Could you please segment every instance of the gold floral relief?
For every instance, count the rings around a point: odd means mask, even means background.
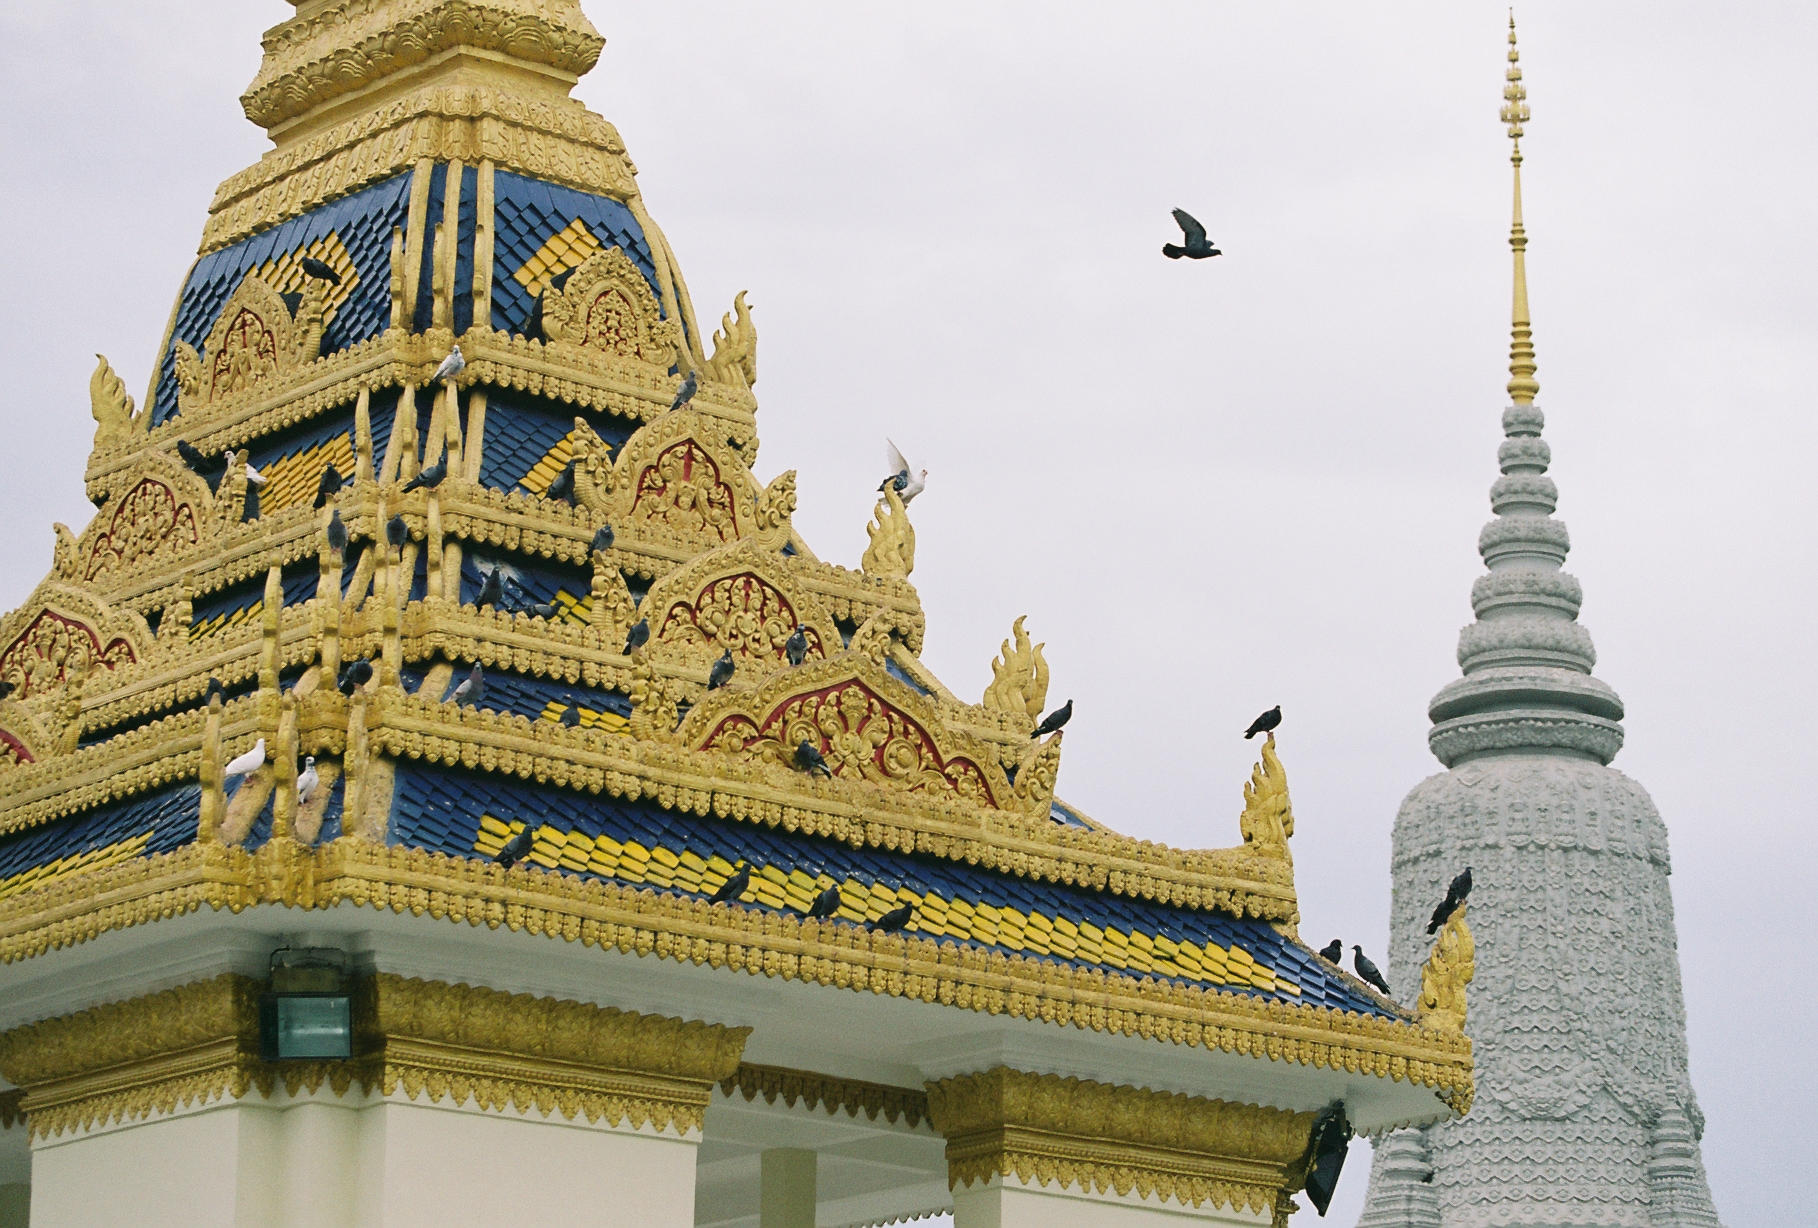
[[[665,373],[677,360],[682,333],[676,321],[662,319],[660,306],[642,272],[621,247],[597,251],[574,268],[560,290],[549,288],[542,290],[542,327],[548,342],[556,346],[573,345],[622,360],[639,363]]]
[[[200,524],[207,514],[200,516],[190,502],[181,500],[168,484],[153,477],[145,477],[126,494],[107,521],[105,529],[90,540],[83,578],[90,581],[105,570],[128,568],[165,549],[177,551],[197,543],[201,536]]]
[[[133,645],[123,637],[112,638],[104,644],[100,635],[86,623],[46,608],[0,653],[0,677],[12,685],[14,696],[23,699],[47,691],[71,679],[85,682],[92,671],[98,668],[112,669],[137,660]]]

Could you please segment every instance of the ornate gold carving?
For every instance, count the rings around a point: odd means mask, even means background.
[[[137,470],[136,483],[131,476],[119,484],[120,496],[109,498],[83,533],[76,550],[75,579],[111,586],[129,571],[140,575],[153,558],[182,556],[217,531],[219,517],[206,483],[165,453],[149,453]]]
[[[798,624],[806,624],[807,656],[818,659],[840,650],[839,630],[814,597],[797,583],[782,556],[767,552],[754,542],[743,542],[704,554],[653,585],[640,608],[651,627],[653,641],[704,668],[723,651],[730,651],[738,664],[761,678],[786,664],[786,644]]]
[[[1315,1115],[1049,1075],[1032,1074],[999,1068],[927,1084],[930,1117],[947,1140],[950,1186],[959,1187],[1000,1176],[1034,1183],[1169,1200],[1196,1207],[1208,1202],[1268,1214],[1287,1179],[1287,1169],[1305,1153]]]
[[[678,322],[661,318],[661,309],[644,276],[622,248],[615,247],[595,253],[574,269],[561,290],[543,290],[543,330],[549,343],[589,349],[623,361],[640,363],[664,374],[676,361],[683,334]]]
[[[865,527],[871,542],[862,556],[861,567],[867,575],[889,578],[905,579],[912,573],[914,564],[915,535],[900,497],[894,489],[887,487],[875,510],[873,521]]]
[[[791,517],[797,505],[796,482],[796,470],[788,470],[774,478],[758,496],[753,537],[761,549],[772,552],[780,550],[788,541],[793,531]]]
[[[861,1114],[875,1122],[881,1114],[891,1126],[900,1122],[913,1130],[928,1118],[928,1098],[922,1090],[837,1078],[806,1071],[746,1063],[719,1084],[721,1092],[729,1098],[737,1093],[749,1102],[761,1096],[767,1104],[775,1104],[779,1098],[791,1109],[799,1105],[822,1109],[832,1117],[843,1111],[855,1119]]]
[[[14,699],[27,700],[72,683],[85,684],[93,670],[111,670],[135,662],[154,642],[144,620],[135,614],[116,612],[88,592],[46,580],[22,608],[0,620],[0,677],[12,685]]]
[[[1042,654],[1043,644],[1033,644],[1023,626],[1026,616],[1018,616],[1013,625],[1014,649],[1010,640],[1004,641],[999,656],[992,660],[993,681],[984,693],[982,704],[987,710],[1024,715],[1032,721],[1039,718],[1045,705],[1049,681],[1049,668]]]
[[[304,280],[301,300],[295,316],[276,290],[256,274],[248,274],[221,310],[200,354],[183,340],[175,343],[180,412],[205,409],[213,403],[244,395],[266,379],[291,373],[319,357],[326,284],[316,279]]]
[[[97,447],[104,443],[114,443],[144,433],[151,421],[148,413],[135,414],[133,398],[126,392],[124,384],[103,355],[97,354],[98,365],[90,380],[91,410],[97,424],[95,442]]]
[[[716,382],[744,389],[754,387],[756,380],[756,331],[745,301],[746,290],[735,295],[734,311],[723,316],[721,328],[713,334],[714,350],[705,367],[708,377]]]
[[[1245,848],[1291,865],[1293,860],[1288,842],[1295,828],[1285,772],[1275,752],[1275,738],[1270,733],[1261,751],[1261,763],[1253,769],[1252,778],[1244,787],[1245,808],[1239,820]]]
[[[1474,979],[1474,940],[1466,920],[1467,904],[1461,903],[1455,909],[1441,930],[1421,975],[1421,989],[1416,1015],[1425,1026],[1462,1033],[1466,1019],[1466,986]]]
[[[1050,815],[1062,749],[1062,731],[1058,731],[1045,741],[1032,746],[1019,766],[1012,790],[1012,807],[1030,816],[1045,818]]]
[[[710,425],[710,420],[692,409],[667,412],[632,435],[614,460],[605,445],[581,418],[575,421],[576,493],[582,504],[599,511],[614,528],[635,538],[683,546],[692,554],[736,541],[756,528],[754,488],[742,457],[725,441],[725,432]]]

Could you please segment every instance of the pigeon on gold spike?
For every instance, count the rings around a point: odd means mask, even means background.
[[[1249,740],[1259,733],[1269,733],[1279,726],[1282,718],[1281,709],[1279,705],[1257,717],[1244,734],[1245,739]]]
[[[459,346],[455,345],[438,366],[432,377],[432,382],[445,382],[452,381],[462,373],[467,365]]]
[[[894,443],[887,439],[887,464],[889,474],[878,488],[879,493],[892,486],[905,506],[925,489],[928,472],[924,469],[915,476],[909,463]]]

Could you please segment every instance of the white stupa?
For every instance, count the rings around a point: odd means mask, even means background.
[[[1515,144],[1513,345],[1500,467],[1479,549],[1489,570],[1473,584],[1474,623],[1464,628],[1457,653],[1464,673],[1431,700],[1430,747],[1448,770],[1416,786],[1401,806],[1394,830],[1391,980],[1403,1000],[1412,1000],[1430,944],[1427,921],[1456,872],[1472,866],[1471,919],[1477,954],[1468,1025],[1477,1064],[1477,1100],[1464,1120],[1380,1137],[1360,1228],[1458,1228],[1495,1225],[1719,1228],[1697,1142],[1704,1125],[1689,1080],[1666,829],[1644,787],[1608,765],[1623,745],[1622,702],[1611,687],[1590,675],[1596,658],[1589,632],[1575,621],[1582,599],[1580,583],[1561,570],[1570,544],[1565,524],[1552,517],[1557,498],[1540,408],[1526,292],[1518,142],[1528,114],[1512,23],[1503,119]]]

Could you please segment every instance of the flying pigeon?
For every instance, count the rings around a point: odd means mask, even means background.
[[[573,503],[575,498],[575,480],[576,462],[572,459],[546,488],[545,493],[547,498]]]
[[[460,375],[467,365],[458,345],[455,345],[448,356],[443,359],[432,376],[432,382],[451,381]]]
[[[327,543],[332,551],[338,554],[344,553],[347,547],[349,539],[348,532],[344,523],[340,517],[338,509],[334,509],[331,513],[331,518],[325,530]]]
[[[1222,255],[1207,237],[1205,229],[1197,220],[1183,210],[1176,208],[1171,213],[1185,236],[1185,245],[1164,244],[1162,253],[1171,259],[1178,259],[1184,256],[1193,259],[1200,259]]]
[[[408,525],[402,515],[396,515],[387,522],[386,529],[387,540],[391,546],[401,550],[408,541],[410,536]]]
[[[1390,995],[1390,989],[1376,965],[1364,955],[1361,946],[1354,944],[1354,967],[1359,977],[1376,988],[1385,996]]]
[[[843,903],[838,884],[833,884],[816,896],[810,907],[804,915],[809,918],[830,918],[837,914]]]
[[[1038,739],[1046,735],[1057,731],[1067,724],[1071,717],[1073,706],[1070,698],[1062,707],[1051,712],[1034,730],[1032,737]]]
[[[731,680],[735,672],[735,664],[729,648],[713,664],[710,671],[707,687],[710,691],[722,687]]]
[[[180,457],[185,465],[199,476],[208,477],[225,468],[225,458],[209,458],[198,449],[184,440],[180,439],[176,443],[176,448]]]
[[[339,284],[341,279],[339,274],[327,263],[314,257],[303,256],[299,263],[304,274],[311,278],[328,281],[333,284]]]
[[[1247,741],[1258,733],[1268,733],[1278,727],[1282,718],[1281,709],[1279,705],[1257,717],[1243,735]]]
[[[724,881],[709,897],[709,904],[727,903],[739,900],[749,886],[751,876],[747,863],[741,859],[735,868],[735,872]]]
[[[831,772],[821,751],[807,740],[802,740],[794,752],[795,766],[811,775],[818,772],[831,779]]]
[[[305,760],[305,768],[296,780],[297,799],[299,804],[307,804],[319,786],[319,777],[315,768],[315,758],[309,755]]]
[[[1472,871],[1468,865],[1450,884],[1445,898],[1434,912],[1427,928],[1427,934],[1432,935],[1450,918],[1452,914],[1465,900],[1472,888]]]
[[[266,758],[265,738],[261,737],[256,742],[253,748],[229,762],[222,773],[224,781],[235,777],[248,775],[263,766]]]
[[[1345,1161],[1353,1131],[1345,1113],[1342,1102],[1335,1102],[1320,1113],[1313,1124],[1308,1149],[1313,1161],[1305,1178],[1305,1193],[1321,1217],[1325,1216]]]
[[[914,904],[905,903],[881,915],[872,925],[873,929],[880,932],[893,933],[903,930],[914,916]]]
[[[263,486],[267,481],[266,477],[248,461],[246,465],[246,476],[250,486]]]
[[[438,486],[447,475],[448,463],[446,455],[434,465],[424,469],[402,487],[402,492],[407,493],[419,488],[432,489]]]
[[[678,410],[688,403],[695,394],[698,388],[696,372],[690,371],[679,387],[672,404],[671,411]]]
[[[535,828],[527,824],[524,829],[512,837],[501,849],[494,859],[496,863],[508,869],[531,852],[535,842]]]
[[[630,628],[622,655],[629,656],[637,649],[643,646],[649,640],[650,632],[647,620],[641,620]]]
[[[581,721],[581,716],[579,706],[570,694],[565,697],[566,704],[559,718],[559,723],[565,728],[575,728],[579,726]]]
[[[1334,939],[1317,953],[1328,962],[1338,965],[1342,958],[1343,944],[1341,939]]]
[[[486,576],[474,601],[477,610],[490,605],[496,607],[502,603],[504,595],[501,568],[495,567]]]
[[[888,487],[894,487],[904,505],[908,504],[925,489],[927,474],[925,469],[920,471],[918,476],[913,474],[909,463],[894,443],[887,439],[887,462],[889,474],[877,489],[880,494]]]
[[[373,667],[370,660],[362,659],[350,663],[342,670],[337,683],[337,689],[343,696],[350,696],[369,681],[373,675]]]
[[[804,661],[808,647],[808,641],[805,634],[806,628],[805,624],[798,623],[785,644],[785,650],[788,661],[791,666],[800,666]]]
[[[227,698],[224,685],[218,677],[210,676],[207,681],[207,686],[203,700],[205,706],[209,706],[218,695],[225,704]],[[11,686],[7,683],[0,683],[0,698],[4,698],[5,693],[10,692]]]
[[[591,546],[592,553],[603,553],[612,549],[615,539],[615,535],[610,525],[604,525],[595,533]]]
[[[449,700],[458,707],[468,704],[476,706],[483,700],[485,689],[485,682],[483,670],[480,664],[476,663],[467,679],[463,680],[454,690]]]

